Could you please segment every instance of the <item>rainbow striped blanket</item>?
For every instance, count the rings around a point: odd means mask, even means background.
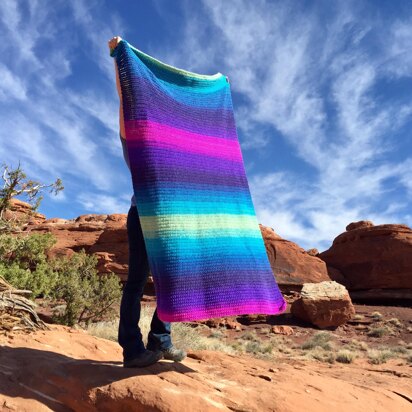
[[[224,74],[203,75],[180,69],[162,62],[121,40],[109,54],[116,60],[120,86],[126,139],[134,192],[157,298],[158,317],[165,322],[189,321],[244,314],[278,314],[285,311],[287,304],[279,289],[271,268],[251,197],[236,128],[229,80]]]

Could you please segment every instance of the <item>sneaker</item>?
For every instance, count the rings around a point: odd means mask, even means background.
[[[154,351],[146,350],[143,353],[130,360],[126,361],[124,361],[123,365],[125,368],[138,367],[145,367],[151,365],[155,363],[159,360],[163,358],[163,352],[161,351]]]
[[[172,345],[171,347],[166,349],[162,350],[163,354],[163,358],[166,359],[175,361],[179,362],[185,358],[187,354],[184,350],[178,349],[174,346]]]

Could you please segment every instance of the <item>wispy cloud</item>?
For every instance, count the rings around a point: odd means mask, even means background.
[[[120,143],[118,139],[118,98],[116,93],[113,60],[109,55],[107,42],[113,34],[109,28],[120,24],[119,18],[113,13],[113,18],[105,22],[96,18],[96,10],[100,4],[95,2],[74,2],[66,6],[65,2],[55,2],[53,7],[45,7],[44,3],[33,1],[22,2],[6,1],[0,3],[0,22],[3,35],[1,47],[3,56],[13,56],[0,64],[0,74],[2,81],[0,87],[0,120],[3,124],[0,151],[3,160],[14,165],[21,159],[23,168],[30,177],[49,183],[58,177],[62,178],[67,195],[58,198],[62,203],[67,199],[67,207],[72,209],[81,208],[86,204],[76,195],[87,190],[89,198],[103,196],[104,204],[114,206],[101,193],[105,190],[108,195],[119,189],[118,182],[126,182],[126,175],[116,162],[122,162]],[[88,72],[94,74],[86,77]]]
[[[393,136],[411,121],[412,104],[392,93],[379,94],[379,90],[395,78],[411,77],[412,71],[411,47],[412,43],[411,15],[390,20],[368,8],[368,4],[319,2],[300,7],[282,2],[254,1],[221,2],[204,0],[203,4],[209,19],[192,20],[194,11],[188,11],[184,48],[187,54],[195,56],[204,48],[203,32],[208,28],[208,43],[219,52],[208,57],[224,64],[226,74],[230,74],[232,91],[242,96],[242,104],[236,107],[239,131],[246,137],[242,147],[250,156],[261,151],[277,153],[275,136],[279,133],[302,163],[291,172],[283,173],[275,163],[271,172],[256,170],[249,178],[253,198],[260,221],[275,228],[283,236],[296,241],[305,247],[326,248],[350,221],[373,218],[376,223],[404,221],[412,222],[407,209],[411,196],[410,159],[395,155],[399,147]],[[389,179],[403,194],[404,202],[397,203],[387,194]],[[268,124],[272,126],[272,136],[258,134]],[[307,176],[308,165],[314,171]]]
[[[89,193],[82,193],[77,196],[76,200],[80,202],[84,207],[84,208],[92,213],[103,213],[105,214],[120,213],[119,211],[123,210],[127,210],[130,204],[130,197],[126,199],[126,195],[119,198],[118,196],[112,196],[104,194],[94,194],[92,198]],[[121,201],[122,198],[126,200]]]
[[[27,97],[25,84],[6,67],[2,64],[0,64],[0,77],[2,80],[0,86],[0,100],[5,101],[10,98],[14,98],[20,100],[25,100]]]

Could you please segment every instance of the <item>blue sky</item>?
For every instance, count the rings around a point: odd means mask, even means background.
[[[19,161],[30,178],[49,184],[60,176],[66,189],[57,197],[46,193],[39,211],[49,217],[73,218],[87,213],[127,213],[132,195],[131,177],[123,158],[118,132],[118,97],[116,92],[113,62],[106,43],[113,35],[119,35],[141,50],[164,62],[186,70],[207,74],[222,73],[230,77],[237,128],[252,196],[259,222],[274,228],[278,234],[307,248],[327,249],[335,237],[352,221],[371,220],[375,223],[403,223],[412,226],[412,135],[412,9],[407,1],[196,1],[3,1],[0,5],[1,58],[0,63],[0,160],[15,168]]]

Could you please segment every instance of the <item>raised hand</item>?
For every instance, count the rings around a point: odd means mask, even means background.
[[[122,39],[120,36],[116,36],[114,37],[108,41],[108,45],[111,50],[115,49],[118,44]]]

